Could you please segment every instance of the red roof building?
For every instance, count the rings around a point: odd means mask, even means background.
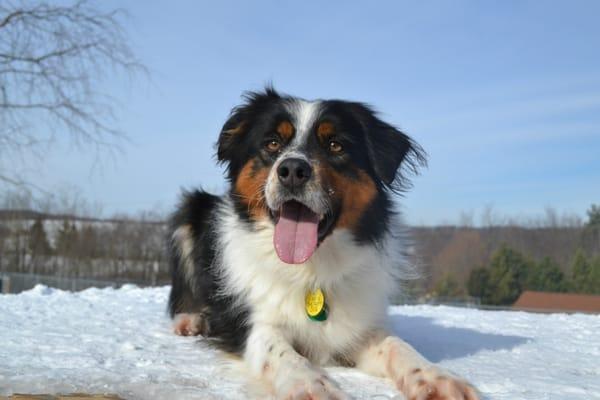
[[[600,313],[600,296],[596,295],[591,295],[564,293],[538,292],[531,291],[524,291],[514,304],[512,308],[520,310],[539,312],[573,312]]]

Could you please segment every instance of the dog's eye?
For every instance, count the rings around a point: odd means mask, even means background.
[[[335,141],[330,141],[329,144],[329,150],[330,152],[335,154],[339,153],[343,151],[343,147],[339,142]]]
[[[265,147],[268,151],[273,152],[280,150],[281,146],[281,145],[278,141],[274,140],[271,140],[265,144]]]

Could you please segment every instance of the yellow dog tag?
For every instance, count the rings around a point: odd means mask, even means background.
[[[307,292],[305,299],[305,306],[306,312],[310,319],[318,321],[323,321],[327,319],[327,310],[324,293],[319,289]]]

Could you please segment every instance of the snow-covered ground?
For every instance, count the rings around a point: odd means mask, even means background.
[[[245,386],[223,367],[220,356],[194,339],[174,336],[165,312],[169,287],[142,289],[132,286],[115,289],[91,289],[74,293],[38,286],[32,290],[16,295],[0,295],[0,396],[15,393],[69,393],[73,392],[116,393],[127,399],[243,399],[248,397]],[[390,316],[397,333],[430,359],[467,378],[478,387],[486,399],[600,399],[600,315],[535,314],[520,312],[483,311],[439,306],[398,306],[390,309]],[[331,368],[330,372],[347,392],[359,399],[389,399],[399,395],[384,381],[345,368]]]

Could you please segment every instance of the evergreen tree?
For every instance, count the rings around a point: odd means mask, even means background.
[[[56,250],[57,254],[68,257],[72,257],[75,253],[76,248],[77,249],[79,240],[78,236],[78,232],[76,227],[74,223],[71,223],[67,220],[63,220],[63,224],[59,229],[57,233],[56,246]]]
[[[51,254],[52,250],[48,240],[46,232],[41,218],[37,218],[34,223],[29,230],[29,249],[33,256],[40,255],[47,255]]]
[[[479,298],[483,304],[489,304],[490,302],[491,289],[490,284],[490,274],[487,268],[477,268],[472,270],[468,278],[467,287],[469,295],[475,297]]]
[[[594,260],[587,258],[583,250],[579,249],[576,253],[572,263],[572,281],[571,286],[573,291],[577,293],[596,294],[596,295],[600,294],[600,257],[593,259]]]
[[[532,263],[521,254],[505,245],[504,245],[491,257],[490,274],[491,289],[490,300],[490,304],[501,305],[512,305],[520,295],[525,287],[528,277],[532,270]]]
[[[592,263],[591,271],[589,276],[589,280],[588,293],[596,295],[600,295],[600,257],[597,257]]]
[[[535,265],[528,277],[526,285],[526,289],[533,290],[551,292],[563,292],[567,290],[567,286],[564,275],[559,266],[548,257],[545,257],[543,260]]]
[[[588,216],[588,221],[586,225],[589,227],[600,227],[600,206],[593,204],[587,212]]]
[[[447,273],[436,285],[434,289],[435,295],[439,297],[446,297],[455,298],[464,296],[464,290],[460,286],[453,274]]]
[[[79,236],[79,249],[78,253],[86,257],[91,258],[96,258],[99,253],[97,249],[98,245],[98,241],[97,234],[95,230],[92,225],[88,224],[82,228],[81,232]]]
[[[581,234],[581,246],[593,254],[600,254],[600,206],[592,205],[590,209],[587,211],[589,219],[584,228]]]
[[[577,251],[571,264],[571,288],[574,292],[579,293],[587,293],[588,289],[589,281],[592,270],[592,265],[591,260],[588,259],[583,249],[579,248]]]

